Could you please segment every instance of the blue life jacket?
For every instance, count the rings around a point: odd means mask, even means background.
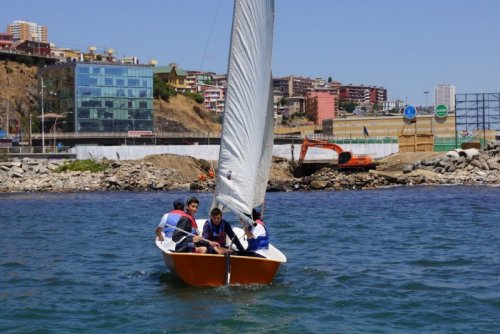
[[[174,210],[170,212],[169,211],[168,215],[164,228],[164,233],[166,238],[172,238],[172,235],[175,229],[172,227],[175,227],[182,216],[185,215],[185,212],[181,210]]]
[[[247,251],[255,252],[255,251],[269,248],[269,233],[267,229],[264,224],[261,224],[264,228],[266,232],[265,236],[260,236],[256,238],[254,238],[248,239],[248,246]]]
[[[208,231],[209,235],[208,239],[211,241],[214,241],[218,243],[223,247],[225,247],[226,242],[225,221],[221,219],[221,223],[218,226],[212,223],[210,219],[205,222],[208,223]]]

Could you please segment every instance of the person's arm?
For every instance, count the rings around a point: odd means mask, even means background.
[[[209,226],[210,222],[211,221],[207,220],[204,225],[203,228],[202,237],[205,239],[209,239],[210,237],[209,230]]]
[[[158,226],[155,231],[157,236],[160,241],[164,241],[163,234],[162,235],[163,229],[163,227],[159,226]]]
[[[161,220],[156,229],[155,232],[158,237],[159,240],[162,241],[164,240],[162,232],[163,232],[165,227],[166,221],[168,217],[168,213],[167,213],[162,216]]]
[[[193,238],[193,236],[186,234],[184,231],[191,233],[192,227],[191,228],[191,223],[189,219],[185,217],[181,217],[177,223],[177,227],[178,229],[175,229],[172,236],[172,240],[176,243],[178,243],[183,237],[182,243],[184,244],[188,244],[189,247],[194,247]],[[183,231],[178,230],[179,229]]]
[[[245,250],[238,238],[235,234],[233,230],[231,225],[227,222],[224,223],[226,224],[225,226],[226,232],[228,236],[236,246],[239,251],[241,252],[245,251]]]

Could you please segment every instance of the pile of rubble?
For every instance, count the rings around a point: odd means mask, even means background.
[[[190,189],[191,183],[183,182],[183,178],[178,170],[166,168],[156,169],[152,163],[140,161],[141,162],[129,161],[124,162],[118,161],[112,162],[109,167],[103,172],[92,173],[88,171],[82,172],[75,171],[55,172],[60,167],[67,161],[59,160],[26,159],[0,163],[0,192],[33,192],[37,191],[44,192],[100,191],[115,190],[185,190]]]
[[[393,173],[374,170],[362,173],[350,173],[329,168],[324,168],[310,176],[299,179],[271,182],[268,191],[318,190],[370,189],[398,185],[416,185],[420,184],[435,185],[459,184],[466,185],[500,185],[500,142],[491,142],[485,146],[484,150],[475,152],[458,150],[453,152],[449,152],[445,157],[428,160],[424,160],[404,166],[398,173]]]

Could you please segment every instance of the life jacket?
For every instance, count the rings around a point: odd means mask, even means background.
[[[215,234],[213,227],[212,229],[212,224],[211,220],[207,220],[209,229],[209,240],[214,241],[218,243],[222,246],[225,246],[226,240],[226,233],[224,229],[225,225],[224,220],[221,220],[221,222],[219,226],[219,233]]]
[[[247,251],[254,251],[252,252],[259,250],[268,249],[269,247],[269,234],[267,229],[263,223],[259,223],[257,219],[256,222],[262,225],[266,232],[266,234],[264,235],[259,236],[255,238],[248,239],[248,246]]]
[[[182,211],[182,217],[185,217],[189,219],[191,223],[192,229],[191,233],[198,235],[198,226],[196,222],[196,221],[192,215],[186,212]]]
[[[171,238],[176,226],[179,220],[185,213],[184,211],[180,210],[172,210],[172,211],[168,213],[168,215],[167,219],[165,223],[164,230],[165,237],[170,238]]]

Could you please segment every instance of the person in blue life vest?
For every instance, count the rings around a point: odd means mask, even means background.
[[[173,232],[172,239],[176,244],[175,247],[175,251],[180,252],[206,253],[209,246],[214,248],[219,246],[217,242],[209,241],[205,240],[199,235],[198,228],[195,218],[199,205],[199,200],[195,197],[189,197],[185,205],[185,213],[180,218],[177,223],[176,228]]]
[[[238,238],[235,234],[230,224],[226,220],[222,218],[222,211],[218,208],[212,208],[210,215],[210,219],[206,221],[203,227],[203,231],[202,235],[204,239],[217,242],[220,245],[217,247],[209,247],[207,252],[214,254],[225,254],[228,252],[232,251],[226,248],[226,235],[231,239],[236,246],[240,252],[244,252],[245,250]]]
[[[178,198],[173,203],[173,210],[169,212],[164,214],[161,220],[156,229],[156,235],[160,241],[164,241],[164,237],[168,238],[172,238],[173,231],[175,226],[176,226],[178,221],[183,214],[185,214],[184,210],[184,203],[183,199]]]
[[[261,217],[260,212],[253,208],[252,213],[252,218],[254,221],[253,226],[248,225],[248,224],[244,226],[245,235],[246,235],[248,243],[247,249],[239,255],[261,257],[267,257],[269,249],[269,234]]]

